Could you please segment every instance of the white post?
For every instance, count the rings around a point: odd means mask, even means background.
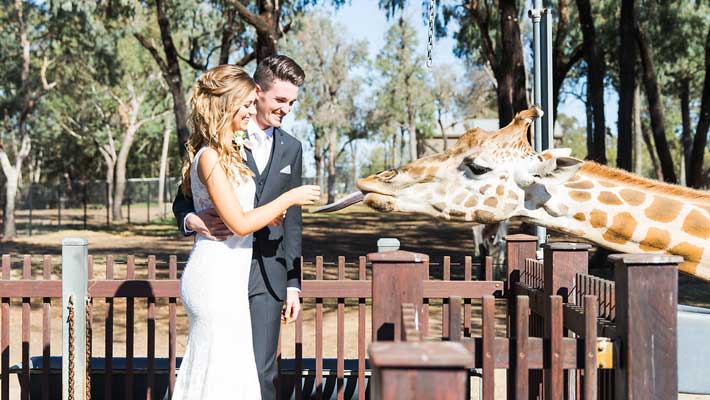
[[[86,301],[88,293],[88,240],[79,238],[67,238],[62,241],[62,368],[62,400],[70,400],[70,390],[74,393],[72,399],[77,400],[86,398],[84,391],[86,383]],[[70,355],[70,328],[73,339],[73,353]],[[69,382],[73,383],[71,390]]]

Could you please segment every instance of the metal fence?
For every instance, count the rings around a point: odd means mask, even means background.
[[[148,223],[157,219],[170,217],[172,213],[170,208],[181,178],[171,177],[166,179],[164,191],[160,195],[158,178],[128,178],[121,209],[123,219],[115,222],[112,211],[112,199],[109,193],[109,186],[105,180],[76,181],[48,184],[29,184],[19,191],[15,206],[17,230],[18,235],[31,235],[35,233],[63,229],[87,229],[104,228],[118,222],[123,223]],[[3,191],[0,195],[0,204],[5,204],[5,194]],[[158,207],[162,196],[163,206]]]
[[[122,220],[118,221],[114,220],[112,209],[112,199],[109,193],[109,186],[105,180],[75,181],[50,184],[44,183],[27,185],[19,191],[15,206],[16,213],[17,235],[21,236],[64,229],[104,229],[118,223],[123,224],[141,224],[172,217],[171,206],[178,189],[181,177],[168,177],[166,181],[163,193],[159,194],[159,178],[131,178],[127,180],[125,193],[122,203]],[[336,180],[336,193],[348,193],[356,188],[351,179]],[[319,184],[316,177],[303,177],[303,184]],[[5,192],[0,190],[0,205],[5,205]],[[321,183],[322,193],[327,193],[327,183],[323,179]],[[162,207],[159,206],[161,194],[163,202]]]

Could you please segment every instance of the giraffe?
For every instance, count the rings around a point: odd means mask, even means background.
[[[487,132],[476,128],[465,133],[452,148],[442,153],[422,158],[399,168],[389,170],[358,180],[357,185],[361,192],[348,198],[349,204],[361,199],[369,207],[382,212],[414,212],[428,214],[438,218],[488,224],[515,218],[588,240],[600,246],[627,253],[644,252],[679,255],[685,258],[679,270],[710,281],[710,193],[646,179],[620,170],[570,157],[571,150],[563,148],[551,149],[538,153],[533,150],[526,137],[528,128],[534,119],[542,116],[542,111],[533,107],[517,114],[509,125],[494,132]]]

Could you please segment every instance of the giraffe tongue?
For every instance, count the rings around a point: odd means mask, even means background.
[[[350,206],[357,203],[362,201],[365,195],[360,191],[351,193],[344,198],[339,201],[329,204],[322,206],[312,211],[315,213],[319,213],[334,212]]]

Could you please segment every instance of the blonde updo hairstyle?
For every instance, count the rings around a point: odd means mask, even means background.
[[[191,109],[188,121],[191,133],[186,145],[188,160],[183,167],[182,175],[183,179],[182,189],[187,196],[191,196],[190,167],[198,150],[204,146],[208,146],[216,150],[219,155],[219,164],[231,180],[239,177],[253,176],[253,172],[246,166],[238,147],[230,140],[225,144],[224,135],[232,136],[231,122],[235,114],[244,103],[249,94],[255,89],[255,82],[244,68],[234,65],[225,64],[214,67],[201,75],[193,87],[190,102]]]

